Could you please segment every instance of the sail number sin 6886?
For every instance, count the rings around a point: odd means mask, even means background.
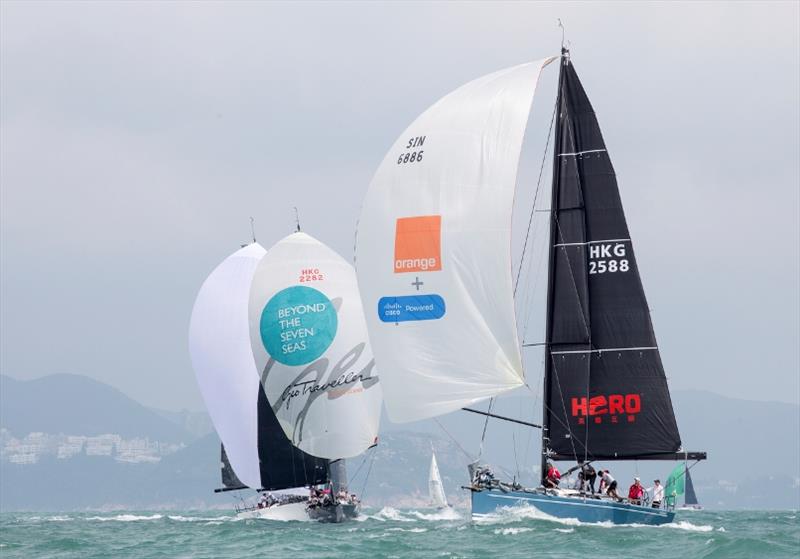
[[[423,145],[427,136],[417,136],[409,139],[407,144],[404,149],[405,151],[399,155],[397,162],[398,165],[418,162],[423,160],[424,149],[420,149]]]

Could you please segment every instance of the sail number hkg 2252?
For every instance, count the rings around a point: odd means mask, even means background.
[[[589,274],[597,274],[621,272],[627,272],[631,269],[629,261],[626,257],[626,246],[622,243],[608,243],[604,244],[589,244]]]

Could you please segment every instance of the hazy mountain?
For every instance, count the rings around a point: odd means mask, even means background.
[[[0,375],[0,425],[19,437],[32,432],[89,436],[112,433],[127,437],[143,437],[166,442],[188,442],[194,438],[183,427],[140,404],[113,387],[84,376],[65,374],[56,374],[27,381],[20,381],[5,375]]]
[[[194,438],[200,438],[214,432],[213,424],[208,414],[203,411],[191,411],[187,410],[175,411],[162,410],[157,408],[147,408],[160,416],[180,426]]]
[[[686,449],[709,451],[709,460],[698,465],[692,472],[700,501],[710,508],[800,508],[800,407],[791,404],[737,400],[706,392],[674,391],[673,400]],[[213,489],[219,486],[219,440],[213,432],[155,463],[125,464],[109,456],[87,456],[85,452],[63,460],[49,454],[33,465],[0,462],[0,510],[30,509],[47,510],[111,507],[190,507],[229,506],[240,496],[251,492],[213,494]],[[55,375],[26,383],[0,376],[0,425],[19,437],[31,431],[85,435],[115,433],[125,436],[189,442],[209,423],[204,413],[168,412],[147,409],[110,387],[78,375]],[[467,482],[466,465],[478,456],[485,418],[458,411],[440,419],[399,426],[383,419],[379,446],[360,458],[347,461],[353,489],[373,505],[419,506],[426,501],[431,448],[435,448],[447,495],[452,502],[464,502],[469,495],[459,487]],[[491,419],[487,427],[481,460],[493,465],[500,476],[514,477],[526,484],[537,483],[540,431]],[[675,464],[656,462],[609,462],[600,465],[611,468],[624,485],[635,475],[664,478]],[[534,399],[513,395],[495,401],[493,412],[537,422],[540,414]]]

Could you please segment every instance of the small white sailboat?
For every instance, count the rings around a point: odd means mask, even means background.
[[[428,487],[429,491],[429,498],[431,503],[439,510],[449,508],[445,493],[435,454],[432,449],[431,463],[430,466]]]

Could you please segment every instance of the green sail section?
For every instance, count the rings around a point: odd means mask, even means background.
[[[665,494],[669,503],[674,505],[675,498],[679,495],[684,494],[685,488],[685,464],[680,464],[673,469],[667,479],[665,487]]]

